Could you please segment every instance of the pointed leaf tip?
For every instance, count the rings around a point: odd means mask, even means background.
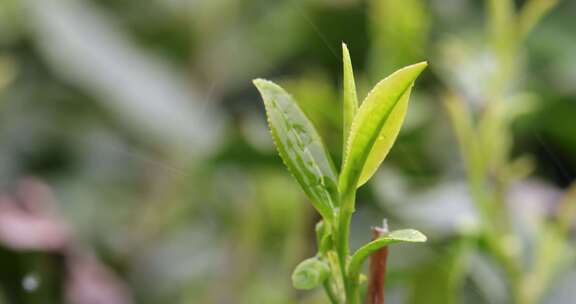
[[[256,86],[258,90],[264,89],[264,87],[269,86],[279,86],[274,83],[274,82],[261,78],[257,78],[252,80],[252,83]]]
[[[342,49],[347,51],[348,49],[347,45],[343,40],[341,43]]]
[[[343,142],[342,151],[343,159],[346,159],[347,147],[347,143],[352,123],[358,109],[358,104],[356,88],[351,58],[349,51],[345,43],[343,41],[342,46],[343,74],[343,128],[342,126],[343,137],[342,144]]]
[[[392,232],[385,237],[395,241],[402,242],[425,242],[427,241],[427,237],[419,231],[414,229],[405,229],[401,230],[397,230]]]
[[[428,63],[427,61],[423,61],[421,62],[420,62],[407,66],[404,68],[402,69],[411,69],[411,68],[415,69],[420,70],[420,72],[424,70],[424,69],[428,67]]]

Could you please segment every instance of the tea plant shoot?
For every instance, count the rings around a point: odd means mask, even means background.
[[[343,138],[342,165],[339,171],[334,165],[324,146],[322,139],[293,97],[277,84],[263,79],[254,79],[254,84],[262,96],[270,129],[279,154],[287,168],[297,181],[322,219],[316,226],[317,244],[318,251],[316,255],[301,262],[293,272],[292,279],[295,288],[308,289],[323,287],[331,303],[350,304],[359,303],[361,298],[360,286],[363,282],[362,265],[375,252],[390,244],[404,242],[426,242],[426,237],[415,229],[406,229],[387,232],[350,254],[349,234],[352,215],[355,210],[356,191],[371,178],[394,144],[406,115],[411,91],[416,79],[427,66],[426,62],[417,63],[400,69],[376,84],[360,104],[358,100],[350,55],[346,45],[342,43],[343,59]]]

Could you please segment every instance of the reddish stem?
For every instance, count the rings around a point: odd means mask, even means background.
[[[384,289],[386,268],[388,253],[388,247],[386,246],[373,253],[370,257],[369,266],[369,278],[368,287],[366,295],[366,304],[384,304]],[[373,239],[377,239],[388,232],[386,225],[384,223],[384,227],[372,227]]]

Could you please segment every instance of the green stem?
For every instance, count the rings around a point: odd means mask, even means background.
[[[355,191],[351,191],[353,192],[343,195],[341,202],[342,202],[338,219],[337,242],[337,250],[341,272],[343,282],[346,296],[346,301],[348,304],[352,304],[356,303],[357,299],[351,283],[347,274],[347,259],[349,255],[349,240],[351,219],[355,203]]]
[[[349,233],[351,218],[352,213],[342,210],[340,216],[339,220],[337,250],[341,266],[346,266],[346,259],[349,255]]]
[[[331,285],[330,280],[326,280],[323,284],[324,289],[326,294],[329,299],[331,304],[339,304],[338,298],[336,296]]]

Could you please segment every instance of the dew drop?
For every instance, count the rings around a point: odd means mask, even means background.
[[[39,276],[35,273],[28,273],[23,277],[22,282],[22,286],[25,291],[30,293],[33,292],[38,289],[38,288],[40,284],[40,280]]]

